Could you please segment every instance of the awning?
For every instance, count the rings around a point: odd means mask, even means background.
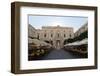
[[[65,46],[72,46],[77,45],[75,46],[79,45],[88,44],[88,38],[86,38],[80,41],[78,41],[71,43],[64,45]]]

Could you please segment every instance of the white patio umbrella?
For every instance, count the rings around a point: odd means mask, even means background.
[[[76,45],[80,45],[78,43],[80,42],[78,41],[75,42],[64,45],[65,46],[69,46]]]
[[[88,38],[86,38],[82,40],[78,43],[81,45],[84,44],[88,44]]]
[[[39,46],[44,46],[49,45],[49,46],[51,45],[43,41],[36,39],[32,39],[28,38],[28,43],[33,43]]]
[[[80,41],[78,41],[71,43],[65,45],[63,46],[68,46],[77,45],[88,44],[88,38],[86,38]]]

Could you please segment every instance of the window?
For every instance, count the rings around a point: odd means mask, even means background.
[[[65,37],[66,37],[65,33],[64,36]]]
[[[58,33],[58,37],[59,39],[59,35]]]
[[[69,35],[70,37],[71,39],[71,34]]]
[[[51,37],[53,37],[53,34],[51,34]]]
[[[46,34],[44,34],[44,37],[46,37]]]
[[[39,40],[39,33],[37,37]]]

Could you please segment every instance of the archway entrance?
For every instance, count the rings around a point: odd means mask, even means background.
[[[59,49],[60,49],[60,40],[56,40],[56,48]]]

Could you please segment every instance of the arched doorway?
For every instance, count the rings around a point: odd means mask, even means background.
[[[59,49],[60,49],[60,40],[56,40],[56,48]]]

